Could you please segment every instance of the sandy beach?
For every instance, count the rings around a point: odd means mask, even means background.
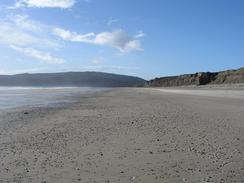
[[[94,183],[114,183],[119,182],[126,183],[130,182],[141,183],[164,183],[186,182],[195,183],[202,182],[229,183],[233,182],[240,183],[244,181],[244,90],[212,91],[205,90],[194,95],[194,90],[181,91],[149,88],[121,88],[87,97],[81,97],[77,103],[53,108],[21,108],[0,111],[0,182],[6,182],[63,183],[75,182]]]

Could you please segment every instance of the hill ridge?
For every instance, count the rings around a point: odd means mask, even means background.
[[[0,75],[0,86],[48,86],[46,87],[55,86],[68,86],[91,87],[129,87],[141,85],[144,85],[146,81],[143,79],[138,77],[125,75],[116,74],[101,72],[88,71],[82,72],[75,72],[69,71],[71,72],[46,73],[26,73],[11,75]]]

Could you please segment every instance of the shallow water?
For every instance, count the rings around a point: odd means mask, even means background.
[[[76,101],[78,96],[84,96],[96,93],[97,92],[108,90],[108,88],[82,87],[61,87],[45,88],[23,87],[0,87],[0,109],[6,109],[10,108],[34,106],[38,107],[43,106],[49,106],[67,103],[71,103]]]

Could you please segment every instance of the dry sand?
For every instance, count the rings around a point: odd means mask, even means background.
[[[96,183],[135,182],[139,183],[174,182],[212,182],[216,183],[227,182],[244,183],[244,97],[229,97],[234,94],[223,97],[186,94],[166,92],[159,89],[131,88],[125,88],[111,91],[91,97],[81,99],[80,102],[67,107],[51,108],[16,109],[9,111],[2,111],[0,115],[0,182],[5,182],[66,183],[73,182]]]

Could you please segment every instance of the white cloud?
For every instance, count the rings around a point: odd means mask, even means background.
[[[75,33],[76,32],[72,32],[62,29],[58,28],[54,28],[53,31],[54,34],[62,38],[63,40],[75,42],[86,42],[90,43],[92,39],[95,35],[95,33],[91,32],[93,33],[83,34],[83,35]]]
[[[27,15],[21,14],[10,14],[8,9],[6,10],[6,15],[0,18],[0,44],[16,51],[26,56],[39,61],[43,63],[56,64],[60,64],[64,63],[64,59],[56,57],[51,54],[53,50],[57,50],[61,48],[60,43],[52,34],[52,26],[46,25],[32,19]],[[48,3],[51,1],[30,1],[23,0],[21,1],[19,0],[15,3],[30,3],[41,2]],[[48,50],[48,52],[44,52],[39,50]],[[62,1],[56,1],[61,2]]]
[[[25,15],[13,15],[15,16],[10,16],[9,19],[13,22],[14,22],[17,27],[21,29],[33,31],[42,31],[45,27],[46,29],[46,26],[38,22],[34,21],[29,18],[29,16]]]
[[[145,37],[146,35],[143,31],[139,31],[137,35],[134,37],[137,38]]]
[[[135,39],[127,34],[124,30],[117,30],[113,32],[104,32],[97,34],[93,40],[91,40],[93,44],[104,45],[116,48],[120,50],[122,52],[128,52],[138,50],[142,50],[140,40]]]
[[[75,4],[75,0],[19,0],[15,3],[15,7],[18,8],[23,7],[40,8],[64,8],[62,9],[70,8]]]
[[[28,57],[38,60],[43,63],[56,64],[60,64],[64,63],[64,60],[62,58],[58,58],[53,56],[49,53],[40,51],[33,48],[27,48],[19,47],[12,45],[11,48],[23,54]]]
[[[0,22],[0,43],[3,44],[10,45],[14,45],[23,46],[37,43],[39,42],[38,38],[35,37],[23,31],[16,29],[16,27],[10,24],[6,23]]]
[[[3,44],[9,46],[9,45],[24,46],[41,47],[56,48],[54,49],[60,48],[60,44],[59,44],[54,40],[50,38],[50,35],[43,30],[48,29],[48,26],[46,26],[30,19],[29,18],[28,16],[22,15],[16,15],[14,16],[8,17],[8,19],[0,21],[0,44]]]
[[[115,23],[119,22],[119,19],[110,18],[107,22],[107,26],[108,24],[109,26]]]
[[[86,34],[77,34],[76,32],[72,32],[60,28],[56,28],[52,30],[54,34],[62,38],[63,40],[77,42],[81,42],[99,45],[108,46],[118,49],[119,51],[123,53],[137,50],[142,50],[140,40],[135,37],[128,35],[125,31],[120,29],[112,32],[102,32],[98,34],[93,33],[93,32]]]
[[[49,27],[38,22],[31,20],[28,16],[24,15],[17,15],[13,16],[9,16],[7,19],[0,21],[0,43],[31,58],[38,60],[44,63],[62,64],[64,60],[60,58],[53,57],[50,53],[47,53],[37,50],[41,48],[50,49],[56,49],[61,47],[56,41],[52,39],[50,33],[44,29],[52,30]]]

